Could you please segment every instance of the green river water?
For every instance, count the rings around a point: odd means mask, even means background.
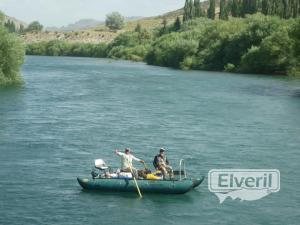
[[[267,224],[300,224],[300,166],[300,81],[288,78],[251,75],[244,75],[199,71],[186,72],[125,61],[110,61],[105,59],[50,57],[27,57],[22,69],[25,84],[21,87],[0,88],[0,224],[56,224],[60,225],[69,224],[123,224],[240,224],[244,225]],[[123,149],[130,146],[136,156],[142,158],[150,165],[153,157],[161,147],[166,148],[168,157],[173,167],[177,167],[181,158],[186,159],[188,172],[195,177],[207,174],[210,169],[232,168],[277,169],[281,171],[281,190],[257,201],[244,201],[228,199],[221,205],[216,195],[208,191],[207,180],[196,189],[184,195],[169,195],[147,194],[140,200],[135,193],[107,193],[82,191],[76,180],[76,176],[89,176],[95,158],[102,158],[110,165],[119,166],[119,158],[113,153],[116,148]]]

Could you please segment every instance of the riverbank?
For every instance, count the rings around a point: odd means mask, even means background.
[[[213,20],[202,18],[192,20],[182,23],[178,28],[173,24],[152,30],[142,29],[120,33],[114,40],[109,43],[90,44],[80,43],[72,43],[56,40],[55,41],[34,43],[27,45],[26,51],[27,55],[72,56],[105,57],[109,58],[130,60],[137,61],[143,61],[151,65],[156,65],[176,68],[186,70],[199,70],[220,71],[244,73],[268,74],[273,75],[280,74],[292,76],[300,76],[299,56],[299,45],[300,19],[294,19],[284,20],[277,17],[266,16],[258,14],[242,18],[232,18],[227,21],[221,20]]]

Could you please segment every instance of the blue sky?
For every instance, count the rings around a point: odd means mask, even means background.
[[[152,16],[159,15],[163,13],[183,7],[185,0],[0,0],[0,10],[6,14],[28,23],[35,20],[39,21],[45,26],[62,26],[79,20],[88,18],[100,20],[105,20],[105,15],[113,11],[117,11],[126,16]]]

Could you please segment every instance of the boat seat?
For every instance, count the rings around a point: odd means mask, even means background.
[[[97,169],[104,170],[109,168],[106,164],[103,159],[96,159],[95,162],[95,166]]]

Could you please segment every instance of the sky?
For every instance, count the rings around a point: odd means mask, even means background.
[[[124,16],[128,17],[133,16],[143,16],[143,17],[159,15],[170,11],[178,9],[183,7],[185,0],[0,0],[0,10],[4,12],[6,15],[14,17],[27,23],[34,21],[38,21],[47,27],[51,26],[55,26],[59,27],[65,25],[76,22],[81,19],[94,19],[104,21],[107,14],[114,11],[118,11]]]

